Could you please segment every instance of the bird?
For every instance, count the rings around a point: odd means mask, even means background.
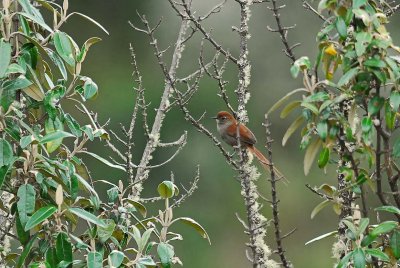
[[[233,115],[226,111],[221,111],[215,116],[211,118],[216,119],[217,125],[217,129],[223,141],[224,141],[229,145],[233,147],[237,146],[238,141],[237,136],[237,132],[238,122]],[[255,156],[264,167],[269,171],[271,166],[269,161],[255,146],[257,140],[254,134],[249,128],[242,124],[239,124],[239,138],[241,147],[246,149]],[[284,178],[283,174],[276,168],[274,166],[274,171],[278,178]]]

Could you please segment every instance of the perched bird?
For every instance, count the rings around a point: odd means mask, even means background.
[[[216,119],[217,123],[217,128],[219,133],[221,137],[225,142],[231,146],[237,146],[237,129],[238,123],[234,116],[228,112],[224,111],[220,111],[213,119]],[[251,130],[244,125],[240,123],[239,128],[240,143],[241,147],[245,148],[255,156],[259,160],[261,164],[269,170],[270,168],[270,164],[268,160],[254,145],[257,141],[254,135]],[[280,171],[274,168],[274,170],[279,179],[284,177]]]

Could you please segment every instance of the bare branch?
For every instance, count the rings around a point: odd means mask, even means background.
[[[305,0],[303,0],[303,7],[308,10],[309,10],[319,17],[322,20],[326,22],[327,22],[327,19],[315,9],[313,8],[311,4],[307,3],[309,2]]]
[[[266,147],[268,152],[267,157],[269,164],[269,168],[271,177],[270,181],[271,187],[272,205],[273,219],[275,231],[275,241],[277,245],[277,251],[282,263],[283,267],[288,268],[292,267],[290,263],[285,255],[285,250],[283,249],[281,233],[280,227],[279,216],[279,207],[278,205],[279,201],[277,195],[276,180],[275,173],[275,169],[272,160],[272,141],[270,129],[270,124],[267,113],[265,116],[265,121],[264,125],[266,129]]]
[[[268,27],[269,30],[273,32],[278,32],[280,36],[282,42],[285,48],[283,51],[284,51],[285,55],[289,57],[293,63],[297,60],[293,52],[294,48],[300,44],[296,44],[295,46],[290,46],[288,41],[287,36],[289,30],[295,27],[296,26],[286,27],[282,26],[279,10],[285,7],[284,5],[282,6],[277,6],[277,0],[271,0],[272,4],[272,9],[271,7],[268,9],[272,10],[278,29],[276,30],[275,30],[270,27]]]
[[[185,0],[182,0],[181,4],[180,5],[185,9],[182,13],[177,7],[177,3],[171,0],[168,0],[172,7],[182,19],[183,20],[187,20],[191,21],[198,30],[203,34],[204,38],[210,42],[215,48],[216,50],[221,52],[225,56],[229,57],[230,60],[236,64],[237,64],[237,59],[232,56],[227,50],[223,49],[221,45],[214,40],[209,33],[203,26],[200,22],[200,20],[195,17],[194,16],[188,4]]]
[[[142,156],[139,167],[136,174],[134,181],[142,180],[148,177],[147,166],[149,162],[152,157],[152,154],[158,145],[159,136],[162,124],[165,117],[166,109],[168,106],[171,89],[171,85],[170,81],[166,81],[162,97],[154,122],[149,138]],[[182,21],[177,40],[175,47],[171,65],[168,72],[162,60],[162,56],[158,47],[157,42],[150,27],[148,22],[145,17],[141,17],[142,21],[146,27],[148,32],[148,35],[151,41],[151,44],[155,50],[157,59],[162,67],[164,73],[168,73],[170,77],[175,77],[176,69],[178,68],[179,62],[180,57],[184,49],[182,42],[185,38],[185,34],[188,27],[189,22],[185,20]],[[132,196],[139,196],[141,191],[141,184],[138,184],[133,187],[132,192]]]

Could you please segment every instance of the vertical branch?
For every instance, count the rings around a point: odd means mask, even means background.
[[[276,267],[277,263],[269,258],[271,251],[265,242],[266,230],[265,226],[267,221],[265,217],[259,212],[260,208],[255,182],[260,175],[255,167],[250,165],[248,161],[247,150],[242,150],[240,144],[239,131],[237,132],[238,148],[240,156],[239,167],[239,176],[246,208],[248,227],[248,233],[250,237],[250,241],[248,244],[252,253],[250,259],[254,268],[267,267]],[[250,38],[248,23],[251,15],[250,8],[253,2],[252,0],[236,0],[240,6],[240,12],[241,16],[239,32],[240,40],[240,53],[237,65],[239,70],[238,75],[238,87],[235,92],[238,98],[238,107],[237,111],[238,123],[238,129],[240,124],[249,122],[247,114],[246,105],[250,97],[249,89],[251,74],[251,66],[248,57],[249,52],[248,47],[248,41]]]
[[[341,208],[341,212],[339,216],[339,222],[338,229],[339,241],[342,245],[346,245],[340,253],[340,260],[346,255],[348,238],[347,239],[346,234],[347,226],[341,221],[345,218],[352,215],[351,207],[352,199],[352,193],[347,189],[347,184],[343,174],[339,173],[337,178],[338,180],[338,185],[339,197],[342,201],[341,202],[342,207]],[[345,155],[346,147],[344,139],[345,137],[343,126],[341,126],[339,131],[339,135],[338,139],[339,143],[339,151],[338,149],[339,160],[338,167],[341,167],[345,165]],[[346,118],[348,117],[348,112],[345,107],[346,106],[345,102],[340,104],[340,109]]]
[[[282,263],[283,267],[290,268],[291,266],[290,262],[287,259],[285,255],[285,250],[283,249],[281,232],[280,228],[279,219],[279,209],[278,204],[279,202],[277,194],[276,183],[277,182],[276,177],[274,166],[272,160],[272,143],[273,141],[271,137],[270,124],[267,113],[265,116],[265,123],[264,125],[266,129],[266,147],[268,152],[267,157],[269,164],[269,168],[271,177],[270,181],[271,185],[272,206],[273,214],[273,218],[275,233],[275,241],[277,245],[277,251]]]
[[[133,134],[133,132],[135,125],[140,103],[144,98],[144,89],[142,83],[141,77],[139,72],[136,60],[136,55],[132,44],[130,44],[130,50],[132,61],[133,71],[132,75],[135,80],[137,84],[137,96],[135,102],[134,109],[132,113],[130,125],[128,130],[126,134],[127,138],[126,164],[126,168],[131,185],[134,183],[133,166],[131,165],[132,161]],[[143,111],[147,107],[142,107]]]
[[[169,105],[169,100],[171,92],[171,81],[166,79],[164,90],[159,107],[158,107],[156,116],[149,137],[148,141],[145,148],[135,177],[134,182],[140,181],[140,183],[136,183],[132,188],[132,194],[134,197],[138,197],[142,189],[142,182],[148,178],[148,170],[147,166],[152,157],[152,154],[155,150],[159,141],[160,132],[162,125],[167,109]],[[179,32],[175,47],[171,64],[168,72],[170,78],[174,79],[184,47],[183,42],[185,38],[185,34],[189,24],[188,20],[182,20],[181,26]],[[152,36],[155,29],[150,29],[146,20],[142,18],[143,22],[147,25],[148,29],[148,34]],[[151,45],[158,48],[157,42],[153,37]],[[161,55],[156,55],[159,60],[160,60]]]

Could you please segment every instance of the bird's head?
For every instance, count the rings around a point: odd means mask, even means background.
[[[228,112],[224,111],[221,111],[214,117],[211,118],[216,119],[217,123],[221,125],[223,125],[229,123],[234,123],[236,120],[233,115]]]

